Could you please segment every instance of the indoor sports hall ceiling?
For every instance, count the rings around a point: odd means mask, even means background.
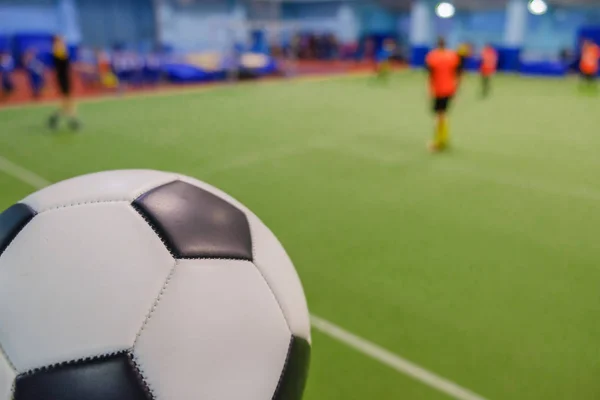
[[[503,8],[506,4],[508,0],[448,0],[460,9],[484,9]],[[596,5],[600,4],[600,0],[546,0],[550,5],[561,6],[590,5]],[[407,10],[415,0],[374,0],[379,3],[388,8],[399,10]],[[335,0],[242,0],[243,2],[251,4],[259,4],[266,5],[270,3],[315,3],[327,1],[337,1]],[[181,6],[189,6],[197,4],[207,5],[212,3],[217,4],[223,4],[225,0],[160,0],[171,2]],[[348,1],[357,3],[364,2],[372,2],[373,0],[337,0],[340,1]]]
[[[501,8],[505,6],[508,0],[450,0],[458,9],[480,9]],[[598,5],[600,2],[599,0],[546,0],[546,2],[552,5],[561,6],[588,5]],[[378,0],[379,3],[389,8],[402,9],[408,9],[415,0]]]

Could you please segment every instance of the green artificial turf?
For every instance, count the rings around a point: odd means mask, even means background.
[[[166,97],[135,98],[84,104],[80,107],[85,127],[78,135],[65,130],[52,134],[43,128],[50,107],[0,111],[0,155],[52,181],[98,170],[122,168],[152,168],[176,171],[197,177],[226,190],[254,210],[282,240],[302,277],[312,312],[489,399],[568,400],[600,399],[600,156],[600,98],[578,95],[576,81],[497,77],[491,98],[481,101],[476,78],[466,78],[451,115],[452,152],[431,156],[424,147],[432,131],[424,74],[413,72],[394,75],[387,86],[365,78],[348,78],[319,82],[298,82],[236,86]],[[315,331],[312,373],[305,399],[390,399],[435,400],[447,397]],[[0,171],[0,207],[5,208],[34,189]]]

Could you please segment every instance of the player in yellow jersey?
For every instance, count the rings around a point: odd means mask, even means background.
[[[461,72],[463,71],[466,66],[467,59],[472,56],[472,46],[468,43],[463,43],[458,46],[457,51],[460,61],[460,67]]]
[[[77,117],[76,101],[73,94],[72,81],[72,67],[67,44],[63,38],[59,36],[54,36],[53,43],[52,53],[54,64],[54,69],[56,80],[61,96],[60,108],[56,112],[52,114],[48,122],[50,129],[56,129],[61,117],[68,118],[69,125],[72,130],[80,130],[81,124]]]

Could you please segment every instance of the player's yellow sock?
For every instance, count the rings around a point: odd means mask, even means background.
[[[440,119],[439,128],[439,145],[442,149],[447,147],[449,139],[449,129],[448,122],[445,118],[441,120]]]
[[[441,136],[442,138],[441,129],[442,125],[439,119],[436,123],[434,133],[434,137],[432,142],[432,146],[436,149],[439,149],[441,145]]]

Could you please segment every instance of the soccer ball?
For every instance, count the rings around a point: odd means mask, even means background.
[[[67,180],[39,191],[0,214],[0,400],[300,400],[307,376],[310,350],[310,321],[303,290],[293,265],[278,240],[254,214],[226,194],[205,183],[180,175],[144,170],[102,172]]]

